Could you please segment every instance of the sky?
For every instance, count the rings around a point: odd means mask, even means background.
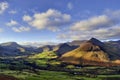
[[[51,44],[69,41],[76,40],[84,40],[89,39],[92,37],[94,37],[101,40],[119,40],[120,38],[120,4],[119,6],[120,0],[23,0],[0,0],[0,43],[14,41],[23,44],[28,44],[30,43],[35,44],[33,43]]]

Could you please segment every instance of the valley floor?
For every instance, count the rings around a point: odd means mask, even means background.
[[[55,55],[52,55],[53,53],[51,52],[51,57],[45,57],[47,56],[45,52],[45,55],[44,53],[33,57],[27,58],[12,58],[0,59],[0,76],[2,75],[6,75],[3,77],[5,77],[9,76],[13,78],[15,77],[15,80],[47,80],[120,80],[120,67],[108,67],[92,66],[81,66],[62,63],[58,60],[55,59]],[[14,80],[12,79],[5,79],[8,80]],[[42,58],[39,58],[40,57]]]
[[[17,80],[120,80],[120,75],[119,74],[117,75],[99,75],[87,74],[83,76],[84,75],[79,75],[73,74],[75,75],[69,74],[66,72],[61,72],[53,71],[41,70],[37,73],[39,74],[36,74],[24,71],[22,72],[16,71],[6,70],[8,71],[0,72],[2,74],[3,74],[16,77],[17,78],[19,79]],[[12,80],[14,79],[9,79]]]

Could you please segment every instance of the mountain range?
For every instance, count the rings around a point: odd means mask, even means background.
[[[62,62],[64,62],[76,64],[80,64],[82,60],[83,61],[92,61],[107,62],[112,61],[119,62],[120,58],[120,40],[116,41],[112,41],[102,42],[99,40],[95,38],[91,38],[90,40],[84,40],[80,41],[80,40],[70,42],[62,43],[61,43],[57,45],[47,45],[40,47],[36,48],[27,46],[19,45],[19,44],[15,42],[11,42],[1,43],[0,46],[0,57],[13,56],[22,56],[27,55],[36,54],[44,52],[51,51],[55,52],[55,53]]]

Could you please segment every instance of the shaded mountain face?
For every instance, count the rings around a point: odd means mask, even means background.
[[[48,45],[41,47],[37,48],[37,52],[40,53],[42,52],[53,51],[59,56],[60,56],[65,53],[74,49],[78,47],[79,46],[71,46],[66,43],[61,43],[63,44],[53,45]]]
[[[104,43],[95,38],[91,38],[91,39],[87,41],[90,42],[101,47],[105,46],[104,45]]]
[[[2,47],[12,48],[21,47],[20,45],[15,42],[8,42],[0,44]]]
[[[32,49],[30,49],[26,47],[24,47],[20,45],[15,42],[6,42],[8,43],[4,43],[0,44],[0,56],[2,57],[13,56],[26,55],[33,53],[35,51]]]
[[[104,62],[108,62],[109,60],[109,56],[104,50],[104,43],[103,43],[98,40],[94,38],[91,38],[91,39],[87,41],[82,44],[81,45],[81,46],[76,49],[66,53],[61,56],[60,59],[61,60],[64,62],[66,62],[76,64],[80,64],[82,60],[98,61]]]
[[[51,45],[46,45],[41,47],[40,47],[36,49],[38,53],[44,52],[51,51],[53,50],[53,46]]]
[[[108,53],[111,60],[113,60],[120,59],[120,40],[118,41],[112,41],[104,42],[105,46],[106,47],[104,47],[106,52]]]
[[[76,46],[71,46],[66,43],[58,45],[56,50],[55,51],[58,56],[60,56],[67,52],[68,52],[75,49],[76,48],[78,47]]]

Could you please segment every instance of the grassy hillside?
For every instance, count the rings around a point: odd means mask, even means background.
[[[47,67],[49,65],[55,66],[60,64],[60,61],[56,60],[57,56],[58,57],[55,52],[51,51],[47,51],[49,52],[44,52],[30,56],[28,60],[29,62],[37,64],[38,66],[42,66]]]
[[[57,58],[57,55],[52,51],[47,51],[49,52],[44,52],[37,54],[34,55],[29,57],[30,58],[38,59],[39,57],[39,59],[42,58],[48,59]]]

